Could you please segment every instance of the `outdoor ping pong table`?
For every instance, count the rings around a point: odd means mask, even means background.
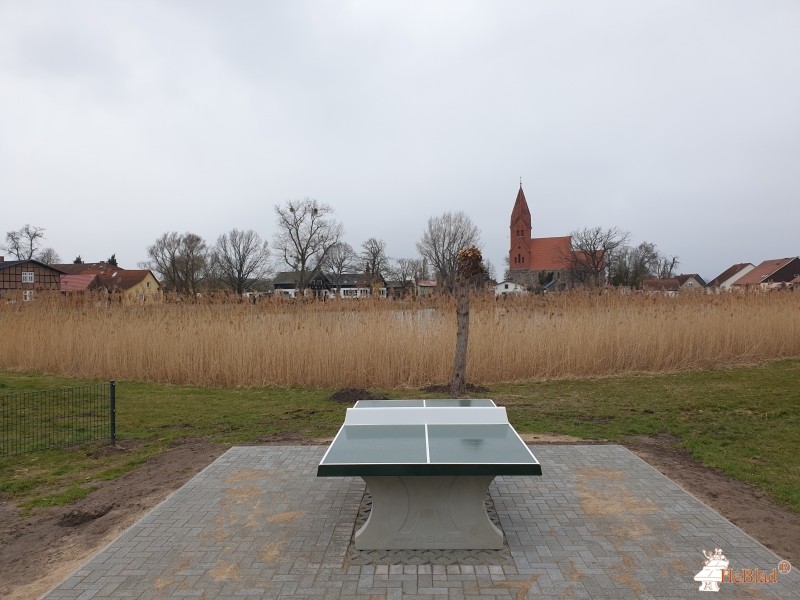
[[[367,522],[355,533],[356,549],[500,549],[503,545],[503,533],[490,521],[485,508],[485,495],[491,482],[498,475],[542,475],[541,466],[509,422],[504,407],[497,407],[492,400],[404,400],[360,401],[347,410],[345,421],[318,466],[317,477],[361,476],[372,494],[372,508]]]

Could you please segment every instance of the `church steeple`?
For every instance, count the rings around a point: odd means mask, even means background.
[[[531,216],[521,183],[520,182],[520,187],[517,195],[511,217],[511,227],[513,228],[517,222],[521,220],[520,226],[524,225],[529,231],[531,227]],[[516,235],[512,235],[512,237],[517,237]]]
[[[529,269],[531,262],[530,248],[531,236],[531,215],[520,181],[520,186],[511,215],[510,231],[509,269]]]

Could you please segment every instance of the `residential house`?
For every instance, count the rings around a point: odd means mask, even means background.
[[[396,299],[401,298],[412,292],[414,285],[412,280],[405,281],[398,280],[386,280],[386,295],[387,297]]]
[[[298,286],[300,279],[299,273],[294,271],[288,272],[279,272],[274,278],[272,283],[275,295],[291,298],[296,298],[299,294]],[[333,286],[329,278],[324,273],[316,273],[309,283],[305,292],[305,296],[323,299],[334,296]]]
[[[363,273],[346,273],[336,276],[317,272],[313,277],[306,290],[305,296],[321,299],[336,298],[348,298],[353,299],[369,297],[375,295],[386,298],[387,294],[386,283],[381,276],[377,278]],[[300,279],[298,272],[279,272],[272,282],[274,294],[289,298],[295,298],[299,296],[298,283]]]
[[[107,288],[112,297],[116,295],[125,302],[145,303],[157,302],[162,299],[160,284],[150,270],[113,269],[98,275],[99,282]]]
[[[142,303],[147,302],[157,302],[162,300],[162,289],[157,279],[149,269],[124,269],[106,262],[101,261],[93,263],[71,263],[55,265],[62,271],[70,276],[87,276],[92,275],[96,276],[97,283],[106,289],[112,298],[117,298],[126,302]],[[82,279],[68,279],[66,286],[74,286],[86,280]]]
[[[681,287],[680,281],[676,278],[667,278],[663,279],[659,278],[649,278],[642,281],[642,287],[643,291],[653,293],[663,293],[670,296],[675,295]]]
[[[506,280],[498,283],[494,286],[494,292],[496,296],[523,294],[527,293],[527,289],[522,285],[510,280]]]
[[[19,260],[5,261],[4,257],[0,257],[0,299],[11,302],[32,300],[36,296],[42,294],[58,293],[60,286],[60,277],[65,273],[52,265],[48,265],[36,260]]]
[[[679,283],[679,289],[682,291],[700,290],[704,288],[706,284],[702,277],[698,274],[682,274],[675,277]]]
[[[742,290],[755,287],[766,289],[768,284],[783,283],[787,284],[793,281],[800,273],[800,257],[785,258],[768,260],[761,263],[745,275],[733,283],[734,289]]]
[[[333,290],[342,298],[362,298],[377,295],[383,298],[387,297],[387,289],[386,282],[380,275],[376,277],[366,274],[343,274],[337,278],[337,284]]]
[[[739,279],[754,269],[756,267],[751,263],[738,263],[733,265],[711,280],[706,285],[707,289],[719,291],[730,291],[734,283]]]
[[[702,277],[697,274],[683,274],[670,278],[652,278],[644,279],[642,283],[642,289],[646,292],[657,292],[664,293],[671,296],[679,292],[696,291],[703,290],[705,286],[705,282]]]
[[[437,291],[437,284],[436,280],[420,280],[416,282],[416,292],[417,296],[429,296],[435,294]]]

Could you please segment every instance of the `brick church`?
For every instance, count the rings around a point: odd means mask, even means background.
[[[531,237],[532,229],[531,214],[521,184],[511,215],[508,279],[535,291],[555,289],[564,289],[571,286],[574,261],[574,255],[572,249],[571,236],[536,238]]]

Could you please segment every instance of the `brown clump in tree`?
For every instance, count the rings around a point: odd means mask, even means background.
[[[456,307],[457,331],[453,372],[450,382],[450,392],[456,397],[465,395],[467,387],[466,374],[469,326],[469,296],[470,288],[474,282],[483,272],[482,256],[480,250],[473,245],[460,251],[458,255],[456,279],[457,309]]]

